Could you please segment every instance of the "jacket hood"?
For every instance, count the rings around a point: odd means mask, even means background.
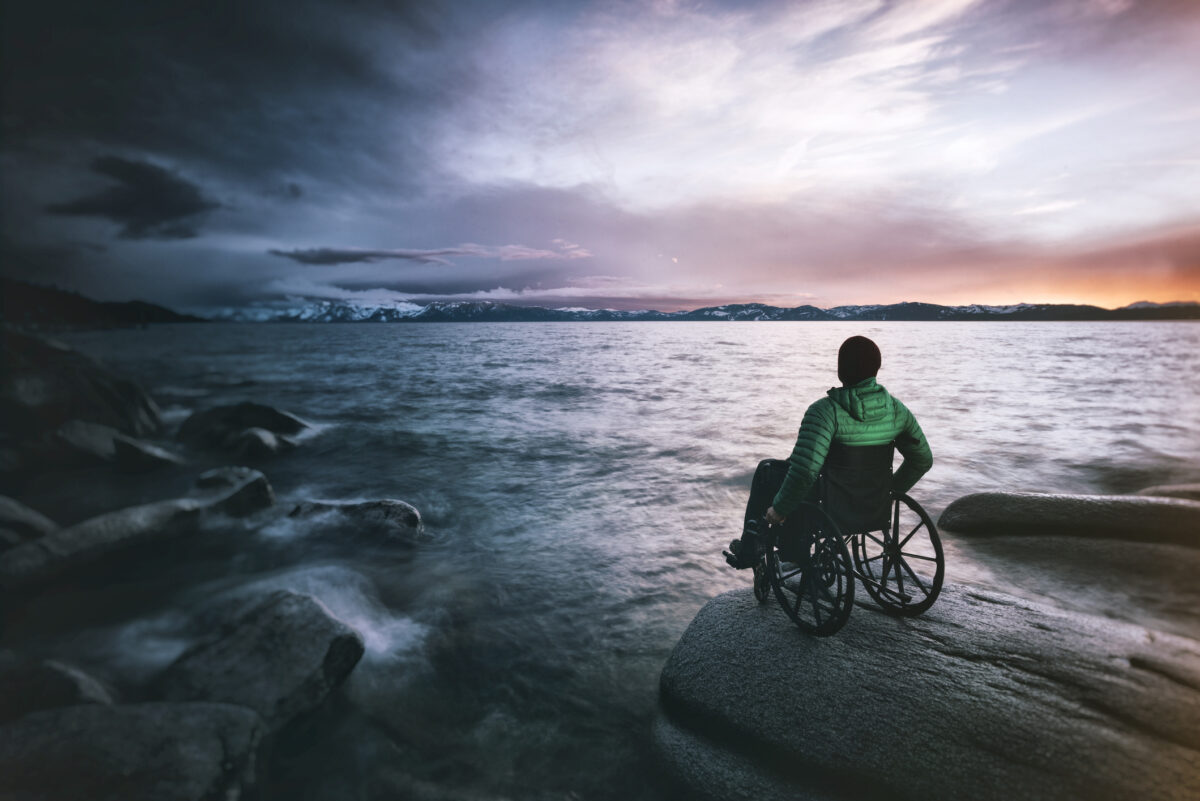
[[[865,422],[872,422],[889,416],[893,413],[891,396],[883,386],[877,383],[874,376],[848,387],[836,387],[828,390],[827,395],[835,404],[843,409],[854,419]]]

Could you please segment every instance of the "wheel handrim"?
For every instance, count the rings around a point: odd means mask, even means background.
[[[922,508],[905,495],[893,499],[890,526],[882,531],[861,533],[853,537],[854,562],[859,578],[870,595],[885,611],[903,615],[919,614],[930,607],[940,592],[944,576],[944,558],[936,527]]]

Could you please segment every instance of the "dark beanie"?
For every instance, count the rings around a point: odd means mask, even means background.
[[[881,365],[881,354],[876,344],[871,340],[862,336],[853,336],[844,341],[839,350],[838,357],[838,378],[846,387],[856,384],[867,378],[876,376]]]

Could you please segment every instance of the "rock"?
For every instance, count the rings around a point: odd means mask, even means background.
[[[83,355],[60,343],[29,336],[6,327],[3,333],[4,360],[0,368],[0,416],[4,429],[17,441],[34,438],[73,419],[85,420],[110,426],[125,434],[136,436],[152,435],[161,429],[161,420],[157,406],[136,383],[120,377]]]
[[[277,437],[297,434],[308,428],[308,424],[293,415],[266,405],[249,402],[216,407],[194,413],[182,424],[177,435],[180,440],[197,447],[221,450],[233,450],[258,447],[250,442],[257,439],[264,447],[273,447],[272,454],[283,445],[270,446],[267,438],[253,432],[248,439],[243,436],[247,431],[257,429]]]
[[[159,467],[179,465],[183,463],[180,458],[154,445],[126,435],[109,426],[78,420],[71,420],[59,427],[55,433],[53,445],[47,448],[33,449],[37,459],[43,465],[53,467],[71,467],[111,463],[128,472],[141,472]]]
[[[773,601],[760,608],[749,589],[726,593],[708,602],[685,632],[662,670],[661,711],[654,732],[654,747],[667,773],[689,796],[702,799],[889,798],[955,799],[1185,799],[1199,797],[1200,645],[1196,641],[1101,618],[1056,611],[1000,594],[947,584],[935,606],[919,618],[897,619],[860,607],[835,637],[811,638],[799,632]]]
[[[426,537],[419,511],[407,502],[391,499],[381,499],[370,501],[351,503],[338,503],[322,501],[309,501],[298,504],[288,515],[294,518],[330,518],[339,529],[350,529],[355,534],[377,539],[382,538],[398,544],[412,545]]]
[[[57,530],[58,526],[52,521],[34,510],[27,507],[15,500],[6,496],[0,495],[0,550],[33,540]]]
[[[1144,496],[1170,497],[1196,501],[1200,501],[1200,484],[1178,484],[1174,485],[1157,485],[1139,490],[1135,495]]]
[[[273,489],[263,473],[255,469],[243,466],[228,466],[209,470],[198,476],[192,496],[214,500],[213,508],[228,515],[241,517],[271,506],[276,502]]]
[[[112,698],[99,682],[77,669],[53,660],[35,660],[24,658],[11,651],[0,652],[0,724],[16,719],[30,712],[45,709],[86,704],[112,704]]]
[[[254,427],[246,429],[239,434],[235,435],[229,446],[229,450],[237,457],[252,460],[267,458],[295,447],[294,441],[282,436],[277,436],[266,429]]]
[[[990,535],[1057,535],[1135,540],[1139,541],[1172,543],[1200,547],[1200,502],[1160,497],[1038,494],[1029,493],[986,492],[967,495],[952,502],[942,514],[938,522],[939,527],[961,534]]]
[[[119,434],[114,440],[114,462],[119,469],[129,473],[144,472],[161,468],[181,465],[185,463],[182,458],[164,449],[143,441]]]
[[[273,502],[273,492],[261,472],[247,468],[219,468],[201,475],[200,482],[204,484],[193,497],[168,500],[126,508],[92,518],[0,553],[0,592],[25,591],[112,554],[168,541],[195,531],[205,513],[245,514]]]
[[[7,801],[46,801],[50,799],[87,799],[91,801],[236,801],[254,784],[256,755],[263,735],[262,721],[252,710],[224,704],[143,704],[116,706],[79,706],[33,713],[0,728],[0,796]]]
[[[243,705],[257,710],[272,731],[277,731],[299,716],[314,710],[344,681],[364,653],[363,637],[336,618],[314,597],[286,591],[273,592],[224,631],[218,640],[193,647],[166,669],[160,681],[163,694],[168,701],[211,700]]]
[[[59,427],[55,434],[58,445],[67,452],[60,462],[69,463],[75,462],[83,464],[113,462],[115,455],[114,438],[121,436],[119,431],[109,426],[77,420],[71,420]]]

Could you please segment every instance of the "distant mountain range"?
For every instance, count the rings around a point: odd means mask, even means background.
[[[361,304],[341,301],[313,301],[289,307],[233,308],[216,314],[215,319],[251,322],[533,322],[556,321],[899,321],[1024,320],[1155,320],[1200,319],[1200,304],[1191,301],[1160,304],[1142,301],[1113,311],[1090,305],[1040,304],[946,306],[914,302],[883,305],[838,306],[824,310],[810,305],[787,308],[755,303],[722,305],[678,312],[647,310],[626,311],[609,309],[551,308],[487,302],[454,302]]]
[[[247,322],[426,322],[679,321],[818,321],[1107,320],[1165,320],[1200,319],[1200,304],[1190,300],[1167,303],[1137,302],[1113,311],[1090,305],[1040,304],[946,306],[915,302],[881,305],[849,305],[823,309],[810,305],[787,308],[755,303],[723,305],[676,312],[523,306],[485,301],[413,303],[401,301],[369,305],[344,301],[303,301],[291,304],[223,309],[202,318],[141,301],[99,302],[69,291],[0,278],[0,308],[5,322],[33,328],[98,328],[131,327],[155,323],[222,321]]]

